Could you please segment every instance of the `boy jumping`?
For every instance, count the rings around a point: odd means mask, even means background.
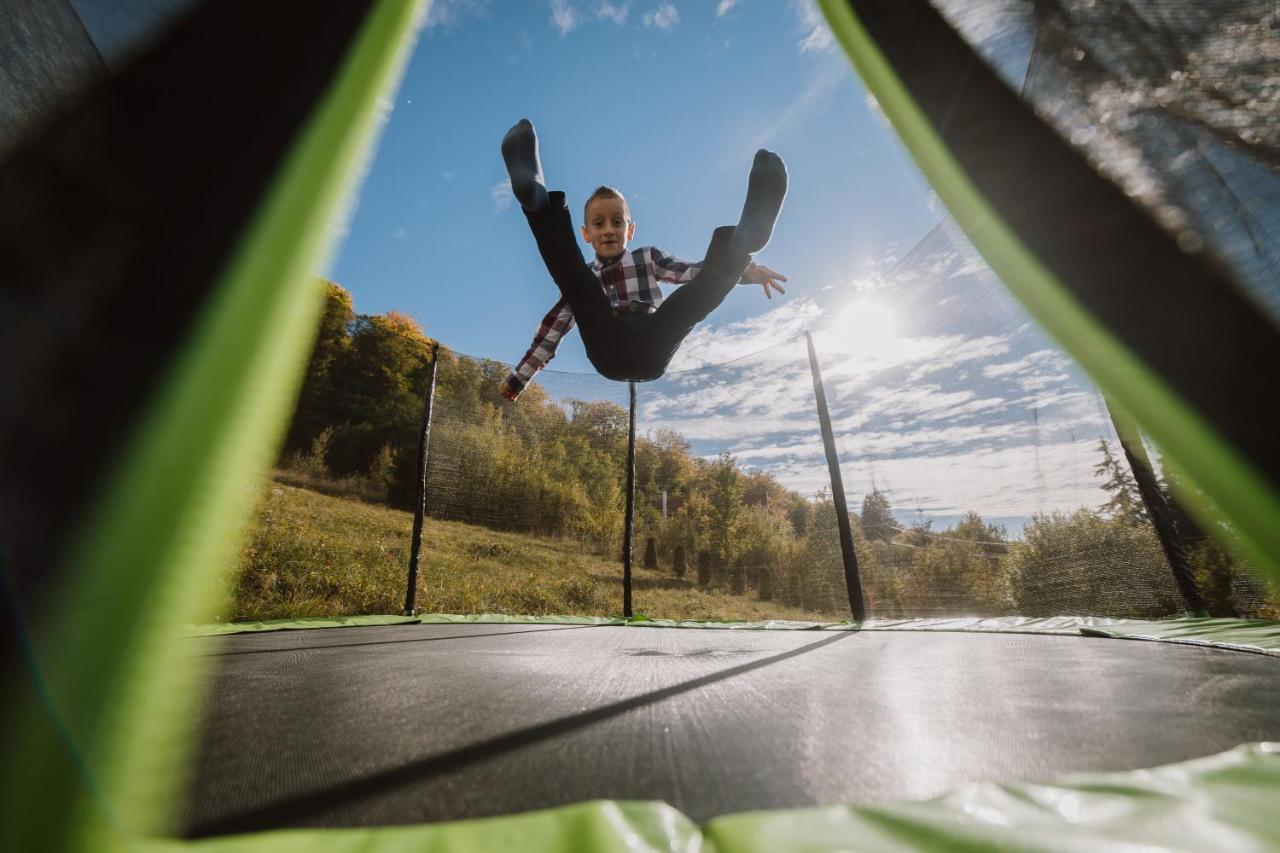
[[[538,155],[536,131],[527,119],[522,119],[503,137],[502,150],[515,198],[520,202],[549,273],[563,296],[544,318],[528,352],[500,388],[504,397],[513,401],[553,356],[562,337],[577,321],[589,360],[602,375],[615,380],[646,380],[660,378],[685,336],[721,303],[736,283],[762,284],[766,297],[788,279],[750,259],[768,243],[787,190],[787,173],[780,157],[763,149],[757,152],[750,175],[746,201],[738,225],[716,228],[704,261],[694,264],[670,257],[651,246],[626,252],[635,228],[624,197],[614,189],[600,186],[586,202],[582,237],[596,250],[596,258],[588,266],[577,243],[563,192],[547,192]],[[664,301],[658,286],[659,280],[685,285]]]

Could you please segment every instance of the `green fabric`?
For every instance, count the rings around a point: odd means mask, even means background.
[[[606,617],[561,615],[531,616],[500,614],[425,614],[418,618],[422,624],[439,624],[443,623],[454,624],[473,623],[496,624],[558,624],[581,625],[626,625],[627,619],[620,617]]]
[[[990,266],[1041,325],[1088,370],[1108,394],[1118,400],[1164,450],[1168,461],[1204,490],[1207,500],[1195,494],[1182,495],[1207,522],[1230,521],[1249,557],[1280,579],[1280,493],[1228,444],[1202,416],[1187,405],[1120,340],[1094,317],[1000,218],[952,155],[852,10],[848,0],[818,0],[832,31],[934,190]]]
[[[700,832],[690,820],[663,803],[594,802],[520,815],[454,823],[369,829],[289,830],[195,841],[149,840],[131,846],[140,853],[254,853],[258,851],[337,853],[449,853],[485,850],[517,850],[544,853],[575,850],[746,853],[849,851],[892,853],[921,850],[1128,853],[1135,850],[1280,850],[1280,824],[1274,820],[1275,803],[1280,801],[1280,744],[1253,744],[1198,760],[1133,772],[1076,775],[1056,784],[973,784],[931,801],[883,806],[847,806],[754,812],[715,818]]]
[[[1280,824],[1273,813],[1280,798],[1280,744],[1257,744],[1199,760],[1128,773],[1078,775],[1059,784],[971,785],[939,799],[919,803],[874,807],[837,807],[743,814],[712,820],[703,832],[712,849],[726,853],[853,850],[880,853],[923,850],[1117,853],[1141,850],[1280,850]]]
[[[190,842],[161,840],[138,843],[138,853],[319,853],[471,853],[481,851],[599,851],[603,853],[639,853],[663,851],[691,853],[702,850],[699,829],[689,819],[666,804],[601,801],[518,815],[442,824],[386,828],[279,831]]]
[[[117,830],[125,836],[166,829],[180,790],[204,682],[200,661],[182,655],[171,639],[182,624],[198,619],[208,602],[216,601],[252,507],[259,477],[273,457],[298,387],[324,297],[313,276],[324,264],[330,224],[371,152],[381,99],[402,68],[425,5],[417,0],[380,0],[367,19],[343,65],[244,232],[185,346],[172,363],[83,526],[71,543],[57,608],[35,636],[36,664],[47,704],[36,695],[10,697],[19,709],[6,719],[5,741],[12,749],[0,771],[0,847],[11,850],[84,849],[104,843]]]
[[[1112,624],[1082,627],[1080,633],[1090,636],[1151,640],[1193,645],[1200,645],[1280,656],[1280,623],[1266,620],[1248,620],[1213,618],[1187,618],[1157,622],[1132,622],[1118,621]]]
[[[409,617],[389,615],[364,615],[357,616],[312,617],[245,622],[185,626],[182,631],[183,636],[209,636],[244,633],[253,633],[324,628],[416,624],[420,621],[417,617]]]
[[[1237,650],[1280,655],[1280,623],[1262,620],[1184,618],[1150,621],[1081,616],[1035,617],[961,617],[918,619],[873,619],[861,624],[846,622],[821,623],[790,620],[744,621],[690,620],[664,620],[638,616],[632,618],[559,615],[533,616],[502,614],[426,614],[415,617],[384,615],[307,618],[185,627],[184,636],[205,636],[298,629],[415,624],[544,624],[735,630],[922,631],[1037,634],[1141,639],[1195,644]]]

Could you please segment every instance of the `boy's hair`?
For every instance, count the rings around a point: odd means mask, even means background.
[[[626,216],[630,219],[630,213],[629,206],[624,196],[617,190],[608,186],[601,185],[589,196],[584,205],[584,221],[586,220],[591,203],[597,199],[602,198],[615,198],[621,200]]]

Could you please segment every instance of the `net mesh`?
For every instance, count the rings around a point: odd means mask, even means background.
[[[871,617],[1094,615],[1149,618],[1182,612],[1182,599],[1102,397],[1070,360],[1033,325],[952,223],[944,221],[885,272],[785,304],[763,320],[697,330],[666,377],[637,385],[633,579],[635,612],[658,618],[833,620],[850,614],[838,523],[804,330],[810,326],[826,393],[867,612]],[[509,366],[439,348],[435,363],[418,607],[430,611],[609,615],[621,613],[629,416],[627,385],[593,376],[544,370],[515,404],[498,393]],[[277,477],[284,483],[391,507],[394,516],[336,520],[325,530],[297,518],[279,530],[288,507],[266,510],[240,588],[281,586],[277,610],[255,616],[395,611],[403,594],[422,416],[434,345],[409,318],[356,316],[342,289],[331,286],[330,306]],[[1276,599],[1212,532],[1180,515],[1198,581],[1212,612],[1273,616]],[[728,362],[698,367],[695,360],[752,344],[767,346]],[[337,505],[310,505],[302,512],[340,519]],[[1149,455],[1166,483],[1176,478],[1153,448]],[[282,545],[277,539],[320,536],[320,545]],[[336,589],[348,596],[313,609]]]
[[[803,332],[810,329],[823,374],[868,614],[881,617],[1081,614],[1150,618],[1180,612],[1184,605],[1101,395],[1073,363],[1037,329],[951,222],[943,221],[886,272],[798,299],[756,321],[695,330],[665,378],[638,385],[634,556],[635,610],[654,617],[833,619],[849,614],[839,530]],[[1044,118],[1175,235],[1186,251],[1210,250],[1228,264],[1259,309],[1280,320],[1280,43],[1275,3],[1057,0],[934,0],[945,16]],[[589,375],[544,371],[515,405],[497,393],[508,365],[440,349],[428,456],[421,606],[427,610],[610,614],[620,612],[628,421],[628,386]],[[331,303],[285,454],[286,479],[405,510],[416,500],[414,468],[431,344],[407,317],[357,317],[348,299]],[[1198,585],[1214,615],[1275,616],[1276,597],[1229,548],[1229,530],[1205,530],[1174,506]],[[405,535],[377,543],[377,557],[399,570],[409,551]],[[308,608],[325,583],[299,581],[285,608]],[[335,556],[311,550],[312,576],[334,573]],[[1166,486],[1178,480],[1153,448],[1149,455]],[[395,595],[359,599],[368,610],[386,612]],[[376,586],[394,585],[385,566]],[[367,572],[359,556],[348,574]],[[277,546],[255,539],[260,554]]]
[[[1236,281],[1273,320],[1280,322],[1280,42],[1280,10],[1272,0],[1139,0],[1123,3],[1098,3],[1091,0],[935,0],[934,4],[969,42],[1057,131],[1175,236],[1186,251],[1210,250],[1231,268]]]

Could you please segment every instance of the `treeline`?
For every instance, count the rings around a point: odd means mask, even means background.
[[[951,529],[934,531],[929,524],[903,529],[884,494],[874,490],[850,518],[868,611],[875,616],[1088,614],[1154,616],[1181,611],[1177,590],[1128,473],[1102,441],[1098,472],[1112,500],[1101,509],[1033,517],[1017,542],[972,512]],[[503,529],[570,538],[599,553],[619,554],[623,532],[627,412],[607,401],[553,401],[539,385],[530,386],[515,405],[499,397],[498,386],[510,368],[504,364],[458,356],[440,348],[438,357],[427,483],[428,514]],[[827,493],[810,498],[787,489],[767,473],[743,470],[728,454],[712,461],[691,456],[689,443],[673,431],[659,430],[637,438],[635,560],[698,584],[839,616],[848,610],[835,509]],[[329,282],[324,318],[283,452],[282,475],[316,487],[410,510],[417,494],[416,463],[424,393],[436,348],[412,319],[394,312],[376,316],[356,314],[350,293]],[[1261,598],[1216,539],[1206,536],[1196,567],[1217,611],[1257,614]]]

